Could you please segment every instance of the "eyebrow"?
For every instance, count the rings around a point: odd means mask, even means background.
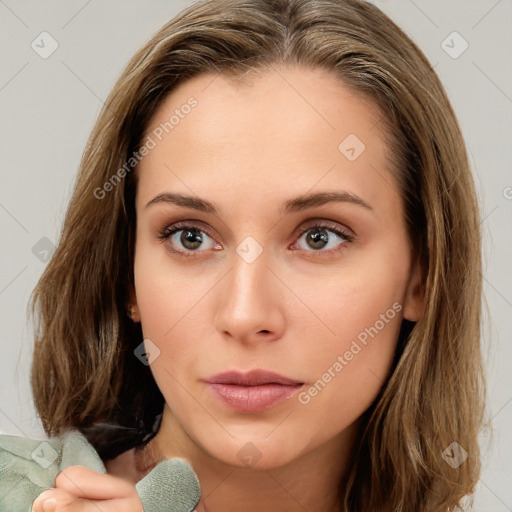
[[[361,206],[369,210],[374,210],[368,203],[358,196],[352,193],[344,191],[336,192],[322,192],[307,194],[287,201],[279,211],[286,214],[298,212],[333,202],[349,203]],[[176,193],[164,192],[156,196],[146,204],[146,208],[153,204],[162,203],[169,203],[184,207],[193,209],[207,213],[218,215],[220,211],[215,204],[200,198]]]

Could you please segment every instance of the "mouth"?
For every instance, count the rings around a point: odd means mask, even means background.
[[[305,383],[265,370],[252,370],[248,372],[231,371],[218,374],[204,380],[206,385],[217,399],[225,406],[236,411],[252,413],[268,409],[289,398],[302,387]]]

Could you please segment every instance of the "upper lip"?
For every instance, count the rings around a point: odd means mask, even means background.
[[[304,384],[302,382],[286,377],[271,371],[256,369],[245,372],[237,371],[229,371],[218,374],[203,380],[209,383],[216,384],[226,384],[237,385],[254,386],[268,384],[293,385]]]

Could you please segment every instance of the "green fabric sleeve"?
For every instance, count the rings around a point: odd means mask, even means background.
[[[61,436],[57,436],[47,440],[39,440],[7,435],[0,435],[0,511],[5,512],[30,512],[34,501],[40,493],[47,489],[53,488],[57,474],[68,467],[74,465],[81,465],[102,473],[106,472],[105,467],[98,454],[79,431],[71,431]]]
[[[31,512],[32,503],[43,491],[54,487],[56,478],[59,472],[73,465],[81,465],[101,473],[106,473],[106,469],[98,454],[93,447],[80,432],[75,430],[46,440],[39,440],[7,435],[0,435],[0,512]],[[178,512],[192,512],[200,497],[200,489],[197,477],[189,464],[182,459],[172,459],[161,462],[145,477],[135,485],[141,499],[145,512],[161,512],[165,510],[172,510]]]

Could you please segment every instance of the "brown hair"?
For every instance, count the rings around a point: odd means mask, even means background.
[[[149,371],[132,354],[143,338],[140,324],[134,324],[125,313],[129,289],[133,282],[136,170],[129,168],[107,194],[98,193],[140,148],[149,120],[166,96],[182,82],[203,72],[215,72],[241,79],[250,72],[278,65],[299,65],[330,70],[348,87],[372,99],[380,108],[389,133],[390,153],[404,203],[409,234],[424,272],[425,315],[415,324],[404,321],[393,371],[372,407],[367,411],[350,472],[341,490],[346,511],[447,511],[456,508],[462,497],[473,492],[481,468],[477,434],[482,420],[485,386],[480,348],[481,295],[481,246],[478,206],[464,141],[444,88],[423,53],[393,22],[376,7],[361,0],[207,0],[193,5],[161,28],[129,62],[107,100],[88,141],[56,251],[32,294],[32,315],[38,314],[32,381],[35,402],[47,434],[57,434],[68,428],[80,428],[105,459],[146,442],[156,429],[164,400]],[[467,460],[454,469],[440,454],[455,441],[469,454]],[[95,428],[101,423],[113,426],[111,431]]]

